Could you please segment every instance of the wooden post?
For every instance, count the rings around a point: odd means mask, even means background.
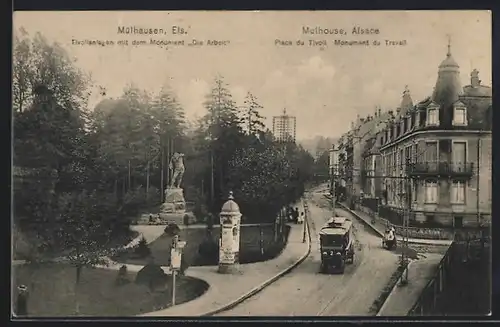
[[[214,153],[212,147],[210,150],[210,156],[211,174],[211,186],[210,184],[211,189],[210,194],[211,203],[213,206],[214,196],[214,191],[215,193],[214,186]]]
[[[172,270],[172,302],[172,306],[175,306],[176,292],[176,270]]]
[[[148,160],[147,164],[147,168],[146,185],[146,201],[148,204],[149,200],[149,196],[150,178],[150,164]]]
[[[260,249],[261,255],[264,255],[264,251],[263,236],[263,229],[262,224],[259,224],[260,240]]]
[[[304,209],[304,215],[303,228],[304,226],[303,231],[303,241],[301,242],[305,243],[306,241],[306,225],[308,220],[307,215],[305,208]]]
[[[160,151],[160,185],[161,183],[160,188],[160,202],[163,203],[164,199],[164,149],[162,144]]]
[[[131,162],[132,161],[128,160],[128,190],[130,190],[131,186]]]
[[[169,184],[170,182],[170,150],[171,152],[170,145],[170,137],[167,141],[166,161],[166,167],[167,165],[166,174],[166,184]],[[168,189],[168,186],[167,187]]]

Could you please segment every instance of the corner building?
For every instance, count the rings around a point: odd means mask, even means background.
[[[383,171],[382,186],[386,199],[386,209],[399,209],[405,207],[409,196],[411,203],[411,219],[413,224],[426,223],[458,228],[491,224],[491,166],[492,148],[491,144],[492,118],[492,87],[482,85],[479,79],[479,72],[474,69],[470,75],[470,84],[462,88],[460,81],[460,67],[454,59],[449,46],[446,57],[439,66],[437,81],[432,96],[406,109],[403,105],[408,100],[404,100],[400,110],[379,135]],[[408,187],[402,186],[407,177],[410,181]]]

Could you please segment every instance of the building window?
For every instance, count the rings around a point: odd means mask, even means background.
[[[452,183],[451,192],[451,203],[456,204],[465,204],[465,193],[466,188],[465,183],[461,181],[455,181]]]
[[[465,168],[467,156],[467,143],[464,141],[458,142],[460,141],[453,141],[452,145],[452,149],[453,167],[455,171],[463,171]]]
[[[433,215],[425,215],[425,222],[427,223],[431,223],[429,224],[435,223],[435,216]]]
[[[455,107],[454,109],[454,113],[453,124],[456,125],[467,125],[467,117],[466,108],[464,107]]]
[[[424,158],[425,162],[430,163],[436,163],[438,160],[438,142],[436,141],[427,141],[426,144],[426,148],[424,154]],[[419,154],[417,154],[417,157],[419,157]]]
[[[425,202],[428,203],[434,204],[438,202],[438,185],[436,181],[427,181],[426,183],[425,198]]]
[[[430,126],[435,126],[439,125],[439,113],[437,108],[431,108],[433,109],[428,109],[427,116],[427,125]]]
[[[397,153],[394,151],[392,154],[392,169],[394,175],[397,165]]]
[[[463,226],[463,217],[461,216],[455,216],[453,220],[453,224],[455,228],[462,228]]]
[[[418,185],[419,184],[415,183],[412,186],[412,200],[413,202],[417,202],[418,198],[417,199]]]

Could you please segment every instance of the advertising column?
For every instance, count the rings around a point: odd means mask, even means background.
[[[232,273],[238,271],[239,255],[240,231],[241,214],[238,206],[233,197],[232,193],[231,191],[228,200],[222,207],[220,215],[221,236],[219,245],[219,266],[218,273]]]

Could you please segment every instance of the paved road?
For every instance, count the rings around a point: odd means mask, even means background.
[[[311,223],[312,247],[311,255],[299,266],[290,273],[251,298],[231,310],[219,314],[218,316],[269,316],[273,315],[288,316],[331,316],[354,315],[369,315],[369,309],[387,284],[398,263],[397,255],[381,248],[381,239],[370,230],[341,209],[337,209],[338,215],[351,217],[354,221],[356,252],[354,265],[347,265],[344,275],[324,274],[319,273],[320,261],[319,238],[317,233],[322,224],[332,216],[328,203],[319,192],[307,195],[310,212]]]

